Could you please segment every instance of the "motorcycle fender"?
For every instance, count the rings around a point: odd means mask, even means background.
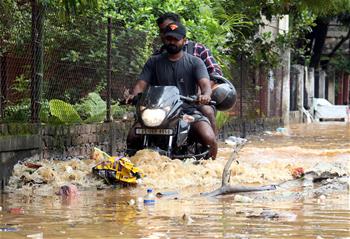
[[[187,142],[188,135],[190,127],[190,125],[186,122],[185,121],[180,119],[178,123],[177,132],[177,138],[176,143],[177,147],[179,147],[185,145]]]

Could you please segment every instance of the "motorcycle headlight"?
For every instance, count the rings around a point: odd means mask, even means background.
[[[145,109],[142,113],[141,117],[144,124],[149,127],[153,127],[158,126],[162,123],[166,116],[166,111],[162,109]]]

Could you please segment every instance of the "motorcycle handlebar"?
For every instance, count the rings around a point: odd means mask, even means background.
[[[180,99],[186,101],[190,103],[198,103],[198,97],[196,96],[191,96],[189,97],[180,95]],[[207,104],[210,105],[214,105],[214,106],[216,105],[216,101],[212,101],[212,100]]]
[[[118,102],[122,105],[136,105],[141,96],[141,93],[139,94],[135,96],[134,96],[128,103],[126,99],[124,99]],[[194,95],[189,97],[180,95],[180,99],[186,101],[190,103],[198,104],[198,96]],[[216,101],[211,100],[208,104],[209,105],[216,105]]]

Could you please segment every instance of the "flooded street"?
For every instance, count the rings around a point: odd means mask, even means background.
[[[349,166],[350,158],[350,124],[340,123],[323,123],[319,124],[292,125],[282,133],[274,132],[267,132],[262,136],[250,137],[246,145],[239,153],[238,163],[233,163],[231,169],[231,185],[279,185],[276,191],[240,194],[241,198],[230,195],[208,198],[199,195],[203,192],[208,192],[220,187],[223,168],[232,152],[232,145],[221,143],[217,160],[204,161],[197,164],[168,159],[152,152],[142,151],[130,159],[145,173],[142,186],[122,188],[106,187],[103,182],[92,175],[91,170],[95,163],[92,159],[60,162],[39,161],[43,166],[35,171],[30,171],[23,165],[16,165],[13,176],[7,189],[8,193],[0,194],[0,238],[164,238],[350,238]],[[306,172],[314,171],[320,163],[328,165],[335,165],[341,178],[341,182],[333,183],[332,178],[306,185],[304,181],[293,180],[292,171],[296,168],[301,168]],[[170,195],[157,198],[155,205],[144,205],[138,202],[138,198],[144,196],[147,188],[153,188],[155,192],[175,192]],[[71,183],[77,185],[79,193],[76,197],[66,198],[55,194],[60,186]]]

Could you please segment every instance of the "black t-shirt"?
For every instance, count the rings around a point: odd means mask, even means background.
[[[169,61],[167,53],[163,53],[158,55],[155,55],[149,58],[142,71],[139,77],[140,80],[144,80],[151,85],[161,85],[165,86],[172,85],[178,87],[181,95],[188,96],[197,94],[198,82],[201,78],[209,78],[209,76],[205,65],[201,59],[184,52],[183,57],[177,61]]]

